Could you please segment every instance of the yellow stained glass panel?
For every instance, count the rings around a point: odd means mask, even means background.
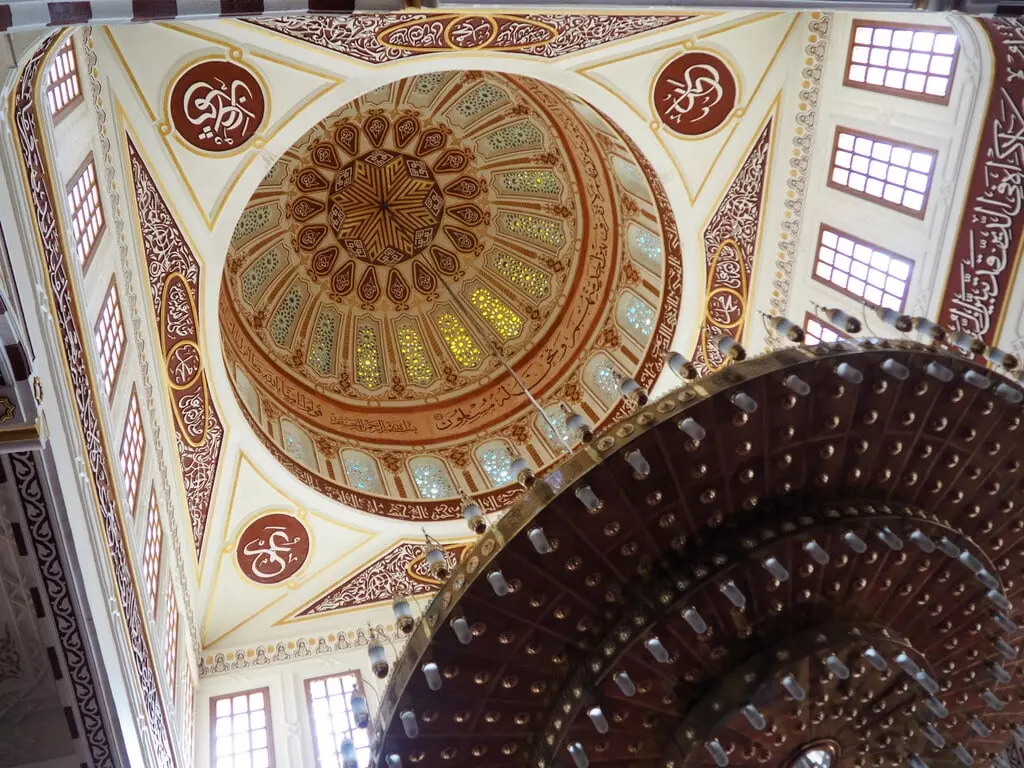
[[[447,312],[437,317],[436,323],[445,342],[451,351],[453,356],[460,365],[465,368],[476,367],[483,360],[484,354],[476,344],[461,321],[454,315]]]
[[[425,347],[417,330],[409,326],[400,326],[397,331],[400,352],[407,376],[411,383],[421,386],[427,386],[435,376],[430,364]]]
[[[538,299],[546,297],[549,292],[549,280],[547,275],[541,270],[511,255],[504,253],[498,253],[494,258],[493,262],[494,268],[505,280],[531,297]]]
[[[507,340],[517,337],[523,329],[523,319],[500,298],[486,288],[479,288],[474,290],[470,297],[471,302],[483,318],[492,326],[502,339]]]
[[[381,368],[379,344],[376,330],[368,326],[359,326],[357,330],[356,347],[356,379],[358,383],[370,389],[378,387],[383,381],[383,376]]]

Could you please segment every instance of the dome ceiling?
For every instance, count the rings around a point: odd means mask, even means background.
[[[616,378],[629,375],[650,387],[677,320],[681,272],[678,242],[663,191],[648,167],[618,130],[590,107],[557,88],[528,78],[481,72],[439,72],[401,80],[373,90],[322,120],[279,159],[255,191],[232,236],[220,297],[220,319],[228,374],[252,426],[283,464],[307,484],[357,508],[409,519],[437,519],[459,515],[459,493],[474,495],[490,510],[508,504],[511,456],[520,454],[538,468],[552,463],[565,451],[564,403],[598,424],[623,407]],[[541,417],[516,379],[522,382],[548,413]]]

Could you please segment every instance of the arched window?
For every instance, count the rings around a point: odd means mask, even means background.
[[[371,492],[382,492],[382,485],[378,468],[375,460],[361,451],[350,449],[345,449],[341,453],[345,475],[348,485],[359,490]]]
[[[515,481],[515,477],[512,472],[513,457],[510,446],[505,440],[493,440],[479,446],[475,452],[478,461],[481,467],[494,487],[499,487]]]
[[[458,496],[445,465],[440,460],[433,458],[416,458],[409,461],[410,470],[419,495],[426,499],[438,499]]]

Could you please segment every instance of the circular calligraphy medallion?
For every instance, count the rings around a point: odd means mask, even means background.
[[[717,56],[706,52],[692,51],[683,54],[670,61],[660,72],[653,86],[653,102],[659,117],[668,128],[679,135],[691,137],[705,134],[720,126],[728,117],[736,105],[738,92],[736,80],[727,64]]]
[[[185,142],[201,150],[212,152],[225,152],[235,150],[246,144],[258,131],[265,117],[266,105],[263,89],[254,74],[244,67],[228,60],[206,60],[192,66],[177,79],[171,91],[169,109],[170,119],[174,129]]]
[[[247,526],[238,541],[236,548],[236,559],[244,575],[250,580],[259,584],[275,584],[290,578],[302,568],[309,554],[310,538],[307,529],[295,516],[283,513],[272,513],[260,517]]]

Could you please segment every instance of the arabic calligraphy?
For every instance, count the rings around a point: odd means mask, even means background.
[[[260,517],[248,526],[239,538],[236,550],[237,561],[244,575],[252,581],[262,584],[275,584],[290,578],[304,565],[309,553],[310,541],[308,532],[303,524],[292,515],[283,513],[271,513]]]
[[[1024,231],[1024,217],[1020,216],[1024,199],[1024,46],[1024,25],[1014,19],[986,19],[983,24],[993,43],[997,60],[1005,60],[1007,66],[998,68],[988,110],[982,130],[982,138],[969,189],[967,204],[958,236],[941,309],[940,322],[951,329],[980,337],[989,343],[995,343],[999,322],[1003,314]]]
[[[233,62],[224,60],[208,60],[199,63],[187,70],[175,83],[170,98],[170,117],[175,131],[187,142],[198,149],[214,152],[230,151],[245,145],[259,130],[265,114],[265,99],[262,87],[249,70]]]
[[[715,55],[705,52],[692,51],[685,53],[669,62],[661,71],[655,81],[653,92],[654,105],[658,115],[665,125],[675,133],[686,136],[698,136],[712,131],[727,119],[737,102],[737,87],[735,78],[725,62]]]

